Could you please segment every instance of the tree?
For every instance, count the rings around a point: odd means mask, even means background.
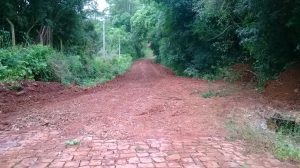
[[[15,27],[16,29],[17,27],[15,35],[16,40],[12,40],[12,42],[16,41],[16,43],[28,43],[36,42],[47,45],[58,44],[58,46],[61,46],[63,40],[67,43],[72,44],[76,44],[80,39],[80,34],[84,34],[83,29],[82,23],[86,18],[86,14],[83,9],[84,5],[90,0],[30,0],[26,1],[20,0],[5,0],[0,2],[0,21],[2,29],[7,29],[8,25],[12,28],[11,29],[12,33]]]

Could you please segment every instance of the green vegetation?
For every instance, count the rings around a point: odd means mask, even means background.
[[[98,56],[77,55],[65,54],[56,51],[52,48],[40,45],[35,45],[24,48],[19,47],[14,48],[0,49],[0,59],[1,65],[0,81],[5,82],[9,82],[20,81],[26,79],[44,81],[57,81],[68,84],[73,83],[88,86],[108,81],[127,70],[131,64],[132,60],[131,56],[122,55],[119,57],[114,57],[110,59],[105,59]]]
[[[219,91],[209,90],[209,91],[202,93],[202,97],[205,98],[220,97],[224,97],[228,95],[225,91]]]
[[[0,2],[0,82],[14,83],[14,86],[18,86],[18,82],[25,80],[50,81],[55,81],[69,84],[74,83],[85,86],[92,86],[96,84],[105,82],[125,72],[130,66],[134,58],[141,56],[135,51],[134,40],[128,28],[130,23],[130,18],[135,11],[136,3],[132,3],[128,15],[128,19],[122,20],[123,14],[128,10],[128,6],[120,5],[113,5],[115,1],[110,1],[111,9],[109,16],[106,11],[100,12],[95,9],[96,5],[90,0],[63,0],[54,1],[50,0],[40,1],[27,0],[29,1],[5,0]]]
[[[94,66],[95,55],[112,58],[123,54],[132,56],[134,59],[149,55],[148,45],[152,50],[157,62],[172,68],[179,75],[184,75],[192,77],[202,77],[209,80],[224,79],[231,81],[238,79],[238,75],[233,73],[229,67],[236,63],[244,63],[252,66],[257,76],[260,88],[262,88],[267,80],[272,79],[288,65],[300,60],[300,2],[293,0],[288,1],[258,0],[201,0],[197,1],[183,0],[171,0],[167,1],[159,0],[148,1],[140,0],[108,0],[109,8],[100,12],[96,10],[96,5],[92,5],[93,0],[38,1],[28,0],[30,1],[4,0],[0,2],[0,47],[5,48],[17,45],[32,48],[31,45],[38,44],[48,45],[66,55],[74,55],[75,62],[82,61],[85,66],[87,61]],[[35,79],[41,78],[51,80],[58,76],[51,76],[51,71],[46,72],[45,65],[41,65],[35,69],[31,69]],[[21,71],[8,73],[13,74],[12,79],[24,75],[25,71],[31,76],[30,70]],[[76,74],[76,80],[82,82],[80,78],[91,75]],[[72,64],[73,59],[64,62]],[[22,73],[17,75],[13,73]]]
[[[210,90],[209,91],[202,93],[202,97],[205,98],[210,98],[218,96],[218,94],[219,92],[214,91]]]
[[[132,18],[133,33],[136,39],[144,39],[151,43],[151,47],[156,55],[157,61],[172,68],[177,74],[196,77],[203,76],[211,78],[219,77],[219,71],[236,63],[244,63],[252,65],[258,77],[259,85],[263,86],[266,80],[270,79],[277,75],[289,63],[299,60],[300,52],[299,48],[300,44],[300,3],[297,1],[279,1],[267,0],[263,1],[257,0],[201,0],[197,1],[181,0],[171,0],[167,1],[159,0],[147,1],[145,6],[138,10]]]
[[[234,91],[235,93],[235,89],[231,88],[225,88],[223,89],[209,89],[208,91],[201,93],[201,95],[202,97],[208,99],[206,98],[221,97],[225,97],[231,95]]]
[[[230,139],[240,139],[246,141],[248,144],[248,149],[252,151],[261,150],[266,150],[271,152],[278,158],[284,160],[300,161],[300,146],[299,142],[300,132],[295,132],[294,129],[286,128],[277,130],[276,132],[270,131],[267,129],[263,129],[260,124],[255,122],[255,119],[251,119],[251,121],[246,121],[242,118],[238,118],[231,115],[226,123],[226,127],[229,131]]]
[[[70,83],[75,82],[80,85],[88,86],[92,86],[98,83],[102,83],[112,79],[117,76],[125,72],[130,66],[132,61],[131,57],[126,55],[118,57],[114,57],[111,59],[107,59],[95,56],[91,57],[84,55],[65,55],[67,56],[60,55],[56,55],[60,57],[53,57],[50,61],[51,66],[52,66],[56,76],[58,77],[61,82],[69,84]]]
[[[39,80],[43,80],[47,81],[55,79],[54,73],[51,69],[47,63],[47,60],[54,54],[54,50],[47,47],[39,46],[33,46],[25,48],[16,48],[0,49],[0,55],[1,67],[0,80],[9,82],[10,81],[16,81],[21,80],[26,78],[31,79]]]
[[[279,134],[281,133],[278,133],[277,138],[275,142],[274,148],[275,148],[273,152],[274,152],[275,156],[277,156],[279,159],[286,160],[300,161],[300,149],[299,145],[295,144],[295,142],[287,138],[285,138],[287,137]]]
[[[65,146],[75,146],[80,144],[80,140],[74,139],[73,140],[69,140],[65,142]]]
[[[240,78],[240,74],[239,73],[232,70],[232,69],[228,67],[224,67],[222,68],[218,68],[213,72],[215,73],[208,73],[203,75],[202,78],[207,80],[209,81],[220,80],[224,80],[231,83],[236,81]]]

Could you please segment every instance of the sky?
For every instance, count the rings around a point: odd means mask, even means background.
[[[104,9],[108,7],[108,5],[106,1],[107,0],[95,0],[97,3],[97,7],[99,11],[103,11]]]

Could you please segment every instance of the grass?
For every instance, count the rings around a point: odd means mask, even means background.
[[[230,95],[233,91],[234,90],[230,89],[226,88],[228,89],[217,90],[213,90],[209,89],[208,91],[201,93],[201,95],[202,97],[207,99],[215,97],[225,97]]]
[[[218,96],[218,92],[210,90],[209,91],[202,93],[202,97],[205,98],[210,98]]]
[[[80,141],[76,139],[72,139],[74,140],[69,140],[65,142],[65,145],[68,146],[75,146],[80,144]]]
[[[218,68],[212,73],[203,74],[201,75],[203,79],[210,81],[221,80],[223,80],[227,82],[231,83],[235,82],[239,80],[241,76],[242,75],[237,72],[236,72],[229,67],[225,67],[221,68]]]
[[[7,87],[9,90],[16,91],[21,91],[22,89],[22,85],[21,87],[20,83],[12,83]]]
[[[252,152],[258,152],[265,151],[273,153],[276,158],[283,160],[287,160],[291,161],[300,162],[300,145],[298,141],[296,141],[299,137],[298,135],[295,139],[295,135],[291,134],[287,134],[280,130],[276,132],[272,132],[267,129],[262,128],[260,124],[253,119],[246,121],[240,121],[244,120],[230,115],[225,125],[229,133],[229,139],[233,140],[238,139],[245,141],[248,144],[247,149]]]
[[[291,160],[300,162],[300,147],[295,145],[294,141],[291,140],[287,138],[283,135],[277,135],[277,139],[275,143],[275,148],[273,152],[277,158],[284,160]]]

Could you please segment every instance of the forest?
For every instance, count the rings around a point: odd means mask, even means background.
[[[0,71],[0,81],[16,81],[26,79],[30,79],[68,83],[76,82],[82,84],[88,84],[106,81],[121,73],[128,68],[132,60],[143,57],[148,46],[153,50],[157,62],[169,67],[179,75],[194,77],[203,77],[207,79],[215,79],[230,75],[230,66],[239,63],[251,65],[259,86],[264,86],[267,80],[274,79],[279,73],[292,64],[298,61],[300,57],[300,2],[296,0],[279,1],[263,0],[171,0],[166,1],[154,0],[108,0],[109,7],[105,10],[100,12],[96,9],[94,0],[57,0],[53,1],[31,0],[2,0],[0,6]]]
[[[300,52],[299,48],[300,24],[300,2],[296,0],[281,1],[263,0],[235,0],[231,1],[225,0],[206,0],[194,1],[184,0],[176,1],[170,0],[168,1],[158,1],[152,2],[139,11],[133,16],[134,24],[139,31],[146,30],[148,32],[137,32],[149,40],[159,62],[174,69],[180,74],[191,76],[205,76],[205,74],[214,74],[205,77],[221,77],[227,67],[236,63],[241,63],[248,64],[252,66],[258,79],[259,85],[263,85],[266,81],[275,77],[278,73],[291,64],[299,60]],[[146,25],[148,28],[142,27]]]

